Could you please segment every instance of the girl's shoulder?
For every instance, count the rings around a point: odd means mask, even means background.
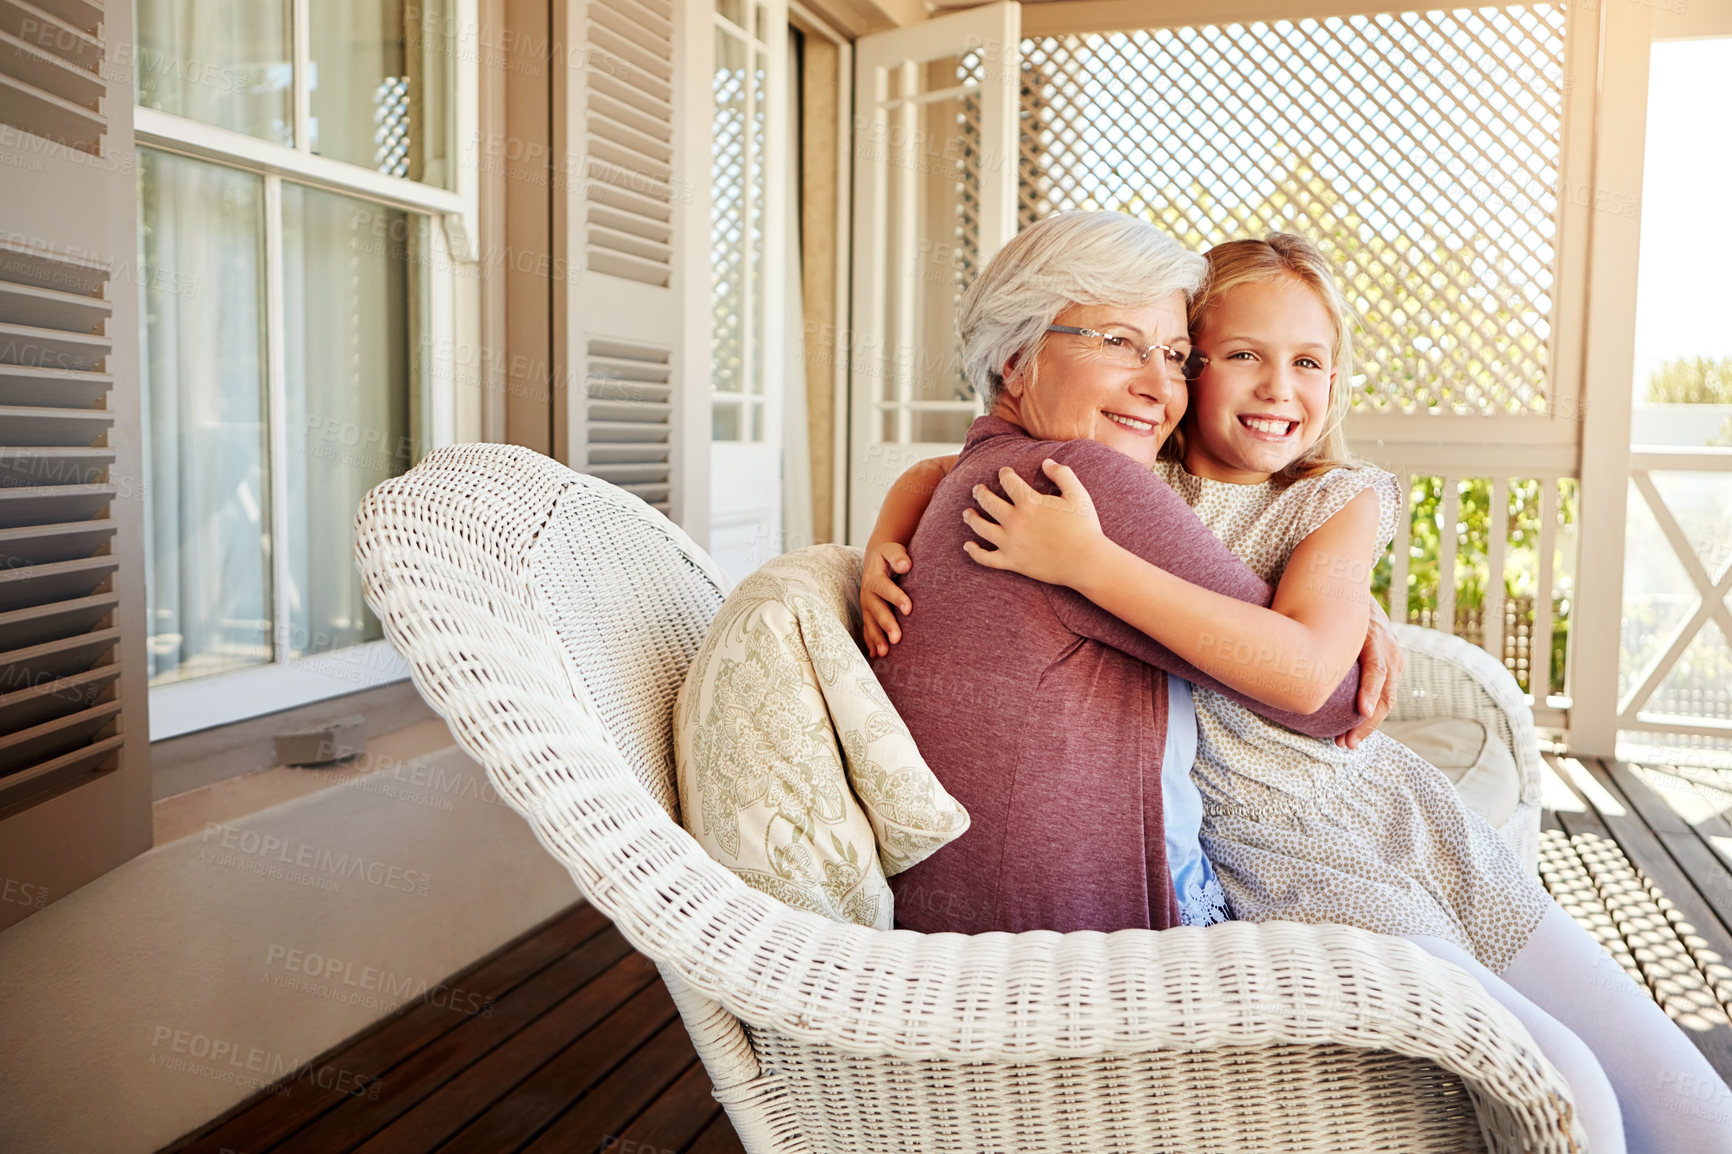
[[[1399,483],[1393,474],[1370,464],[1337,467],[1295,481],[1282,492],[1280,500],[1292,519],[1289,523],[1293,531],[1290,540],[1295,545],[1320,527],[1355,498],[1368,489],[1378,493],[1379,513],[1374,551],[1379,557],[1393,537],[1402,506]]]
[[[1361,463],[1334,467],[1313,475],[1296,480],[1288,486],[1288,492],[1308,500],[1330,495],[1348,500],[1367,489],[1375,489],[1381,498],[1399,499],[1399,487],[1395,475],[1373,465]]]

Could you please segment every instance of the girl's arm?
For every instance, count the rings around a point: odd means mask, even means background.
[[[906,574],[912,565],[905,546],[912,538],[936,488],[956,465],[956,455],[923,460],[912,466],[897,479],[884,499],[866,549],[860,598],[866,651],[869,657],[887,656],[890,645],[900,642],[900,626],[890,606],[894,605],[905,615],[911,613],[912,603],[896,582],[895,575]]]
[[[1041,495],[1009,469],[999,475],[1009,501],[978,485],[973,495],[992,520],[970,509],[963,515],[973,532],[996,547],[992,552],[971,541],[963,546],[978,563],[1073,589],[1229,687],[1280,709],[1308,715],[1322,708],[1359,655],[1366,638],[1370,598],[1363,579],[1363,559],[1370,555],[1379,515],[1376,493],[1361,493],[1296,547],[1269,609],[1192,585],[1109,540],[1102,531],[1087,492],[1069,468],[1048,460],[1042,467],[1061,492]]]

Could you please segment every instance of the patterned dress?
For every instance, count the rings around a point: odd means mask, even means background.
[[[1200,741],[1193,776],[1204,798],[1201,840],[1238,919],[1348,924],[1388,935],[1429,935],[1459,944],[1496,974],[1508,967],[1544,913],[1549,897],[1513,851],[1484,819],[1467,809],[1443,773],[1380,731],[1352,751],[1274,725],[1218,693],[1198,686],[1195,695]],[[1198,478],[1164,460],[1158,471],[1224,543],[1270,584],[1277,584],[1295,547],[1367,487],[1377,491],[1382,509],[1373,563],[1392,539],[1401,500],[1393,476],[1372,468],[1338,469],[1290,484],[1237,485]],[[1367,587],[1367,570],[1345,566],[1318,577]],[[1281,664],[1283,654],[1263,658]]]

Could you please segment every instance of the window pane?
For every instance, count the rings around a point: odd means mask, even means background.
[[[449,188],[446,103],[454,59],[446,4],[395,0],[310,0],[310,147],[312,152],[398,176]]]
[[[292,51],[288,0],[136,0],[136,32],[135,85],[138,104],[288,146],[293,146]]]
[[[266,414],[261,180],[250,174],[140,149],[141,358],[144,412],[148,649],[153,685],[271,662],[268,487],[265,469]]]
[[[737,441],[742,439],[741,426],[741,409],[739,401],[716,399],[712,406],[712,441]]]
[[[283,189],[284,313],[286,354],[289,607],[293,658],[381,638],[380,624],[366,607],[352,558],[354,513],[363,495],[378,483],[407,469],[411,459],[410,424],[411,384],[410,345],[411,270],[419,268],[421,218],[356,199],[285,183]]]

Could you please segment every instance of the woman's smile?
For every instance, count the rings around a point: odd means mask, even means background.
[[[1162,422],[1161,417],[1156,416],[1146,420],[1139,419],[1125,414],[1103,410],[1103,414],[1109,419],[1122,426],[1135,432],[1152,435],[1156,432]]]

